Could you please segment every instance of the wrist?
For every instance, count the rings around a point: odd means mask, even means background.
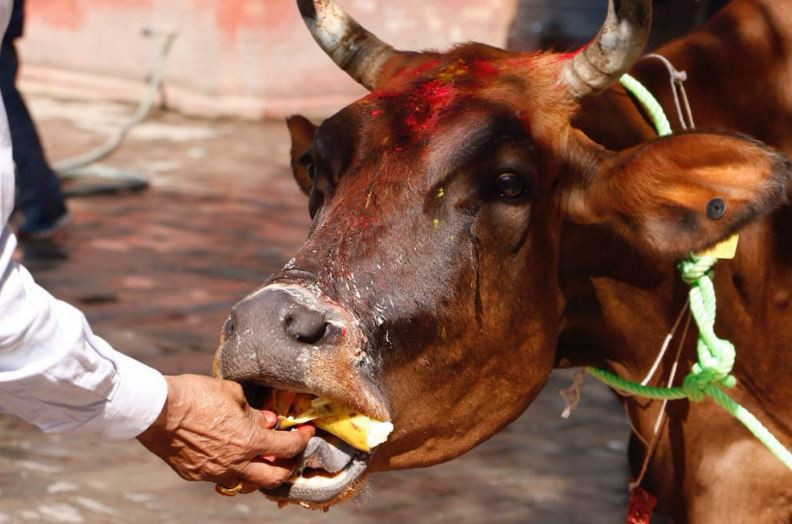
[[[175,381],[173,376],[164,376],[167,389],[166,397],[161,410],[159,414],[147,429],[142,432],[137,438],[141,442],[145,443],[159,437],[162,433],[168,431],[170,425],[171,415],[173,412],[173,404],[180,395],[179,381]]]
[[[162,374],[156,370],[142,363],[114,350],[101,338],[93,336],[86,339],[93,349],[107,361],[112,363],[112,391],[106,396],[100,413],[79,427],[78,431],[84,433],[98,433],[109,440],[125,440],[133,438],[148,428],[161,413],[168,394],[168,385]]]

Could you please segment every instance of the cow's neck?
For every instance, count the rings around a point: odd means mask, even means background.
[[[671,262],[660,262],[641,255],[608,232],[597,228],[567,225],[562,235],[560,284],[567,300],[567,311],[559,342],[558,365],[593,365],[609,368],[623,377],[638,381],[645,377],[685,301],[688,290]],[[788,89],[769,84],[788,81],[792,76],[792,61],[785,50],[792,48],[791,28],[781,23],[792,16],[792,10],[781,2],[737,1],[701,34],[684,41],[661,50],[678,68],[689,72],[688,90],[699,129],[729,128],[754,136],[792,155],[792,100],[786,101]],[[792,446],[792,424],[788,416],[792,409],[792,329],[792,218],[792,208],[787,207],[743,230],[737,258],[717,264],[715,279],[718,301],[717,334],[733,341],[738,349],[735,373],[740,385],[730,394],[756,414],[788,446]],[[668,417],[644,483],[659,496],[661,506],[678,521],[711,519],[716,499],[724,521],[749,521],[753,511],[769,512],[782,520],[792,518],[792,475],[733,419],[711,403],[692,404],[682,401],[669,403]],[[627,147],[655,137],[651,125],[640,115],[634,102],[618,88],[585,103],[577,123],[591,138],[613,149]],[[651,439],[660,403],[627,398],[624,403],[639,439]],[[657,62],[641,62],[634,72],[659,98],[668,112],[673,109],[666,70]],[[695,361],[696,330],[693,325],[684,342],[677,385]],[[652,383],[657,384],[668,376],[678,337]],[[636,473],[645,450],[636,438],[631,447],[631,464]],[[622,114],[623,126],[602,126],[603,121],[613,122],[613,114]],[[761,107],[772,107],[773,119]]]
[[[682,282],[673,262],[655,260],[636,251],[608,231],[588,226],[567,225],[564,231],[561,255],[561,287],[567,302],[566,313],[559,343],[558,362],[561,366],[591,365],[609,367],[625,378],[641,381],[650,369],[664,341],[684,307],[689,287]],[[792,372],[792,305],[792,247],[783,239],[792,237],[792,208],[785,207],[768,218],[745,228],[741,233],[738,254],[734,260],[721,261],[716,265],[714,278],[718,303],[717,334],[733,341],[737,347],[736,373],[745,387],[769,406],[792,405],[792,387],[786,379]],[[682,355],[681,378],[695,360],[696,325],[691,324]],[[681,332],[681,327],[660,369],[668,372]],[[785,423],[791,435],[792,425]]]
[[[607,368],[624,377],[638,382],[646,375],[686,299],[688,287],[680,279],[672,262],[659,263],[640,255],[607,232],[589,227],[567,226],[562,249],[561,286],[568,303],[558,348],[559,366],[593,365]],[[792,329],[792,247],[783,238],[792,238],[792,208],[788,207],[742,231],[738,256],[732,261],[721,261],[716,267],[715,279],[718,301],[717,334],[733,341],[738,349],[734,373],[740,384],[729,394],[757,415],[788,446],[792,446],[792,428],[788,415],[792,410]],[[767,494],[766,505],[778,504],[779,521],[792,516],[792,475],[732,418],[711,402],[696,404],[676,400],[667,406],[668,419],[643,484],[660,497],[661,506],[679,521],[693,520],[698,511],[707,516],[703,508],[718,505],[725,511],[754,511],[753,504]],[[635,432],[631,446],[631,465],[636,475],[646,451],[640,440],[651,440],[661,403],[629,398],[623,400]],[[683,345],[676,386],[695,362],[696,326],[691,326]],[[675,351],[682,337],[678,334],[651,385],[666,384]],[[723,493],[734,493],[735,503],[723,505]],[[756,501],[740,502],[740,497],[749,492],[755,493]],[[707,491],[710,485],[717,484],[720,495]]]
[[[672,262],[660,263],[640,255],[605,230],[567,225],[562,246],[561,286],[568,303],[558,346],[559,366],[593,365],[611,370],[624,377],[638,382],[646,376],[687,297],[688,286],[682,282]],[[728,393],[758,416],[788,447],[792,447],[792,424],[788,416],[792,409],[792,329],[792,246],[783,239],[792,237],[792,208],[785,207],[771,217],[746,228],[741,235],[739,253],[734,260],[718,262],[714,277],[718,301],[717,334],[734,342],[738,351],[734,373],[740,384]],[[667,407],[668,418],[644,483],[660,497],[660,501],[681,521],[691,520],[692,505],[714,500],[689,488],[717,481],[718,485],[733,484],[726,492],[772,493],[779,485],[786,490],[765,504],[779,504],[779,514],[788,519],[792,500],[792,475],[732,418],[711,402],[696,404],[676,400]],[[636,475],[646,451],[640,440],[651,440],[661,402],[627,398],[623,402],[635,432],[630,462]],[[696,359],[695,346],[697,331],[693,324],[684,340],[675,386],[679,384]],[[677,334],[651,385],[665,385],[681,335]],[[767,485],[769,491],[743,484],[751,482]],[[723,481],[729,470],[742,472]]]

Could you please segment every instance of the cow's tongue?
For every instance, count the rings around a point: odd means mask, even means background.
[[[320,436],[314,436],[309,442],[302,456],[302,464],[304,468],[309,468],[326,471],[329,473],[334,474],[344,469],[352,460],[356,450],[337,437],[327,434]]]
[[[340,439],[323,431],[319,431],[318,435],[310,440],[300,459],[300,466],[295,476],[279,487],[272,489],[261,489],[265,494],[282,502],[290,500],[309,507],[313,504],[322,504],[336,497],[366,471],[367,463],[363,453],[350,446]]]

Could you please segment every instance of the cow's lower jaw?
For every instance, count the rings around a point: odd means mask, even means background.
[[[319,470],[305,470],[298,476],[277,488],[260,490],[269,498],[280,503],[292,503],[313,509],[324,509],[341,502],[354,496],[363,487],[369,460],[371,455],[361,453],[356,456],[340,471],[334,474]]]

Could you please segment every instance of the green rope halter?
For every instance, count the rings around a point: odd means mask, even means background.
[[[690,309],[698,329],[697,353],[698,361],[684,379],[681,387],[650,387],[624,379],[611,372],[601,369],[588,367],[586,371],[612,388],[636,396],[660,400],[671,400],[688,399],[697,403],[709,397],[738,420],[785,465],[792,471],[792,454],[756,417],[726,394],[722,388],[733,388],[737,382],[732,373],[736,355],[735,346],[729,341],[715,335],[716,303],[715,291],[712,279],[713,267],[717,261],[715,257],[692,254],[678,265],[682,278],[689,285]],[[620,80],[622,85],[641,103],[651,118],[660,136],[670,135],[672,131],[662,107],[652,94],[637,79],[625,74]]]

